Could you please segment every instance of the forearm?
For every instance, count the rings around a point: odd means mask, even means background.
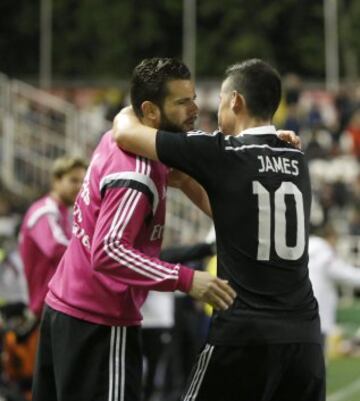
[[[194,245],[190,245],[178,246],[166,248],[161,251],[160,258],[165,261],[172,263],[185,263],[191,261],[202,259],[206,257],[214,255],[214,248],[212,244],[204,243],[199,243]]]
[[[157,130],[142,124],[129,109],[125,109],[117,115],[114,121],[113,130],[113,136],[118,146],[127,151],[154,160],[158,160],[156,149],[156,138]]]
[[[122,241],[115,240],[108,238],[101,243],[94,247],[92,257],[92,267],[95,271],[100,272],[114,279],[114,283],[119,283],[122,287],[124,284],[136,287],[141,287],[153,290],[162,291],[170,291],[179,290],[184,292],[188,292],[192,281],[193,271],[179,264],[172,264],[147,255],[134,248],[132,245]]]
[[[183,183],[180,189],[181,189],[186,196],[201,210],[210,217],[212,217],[212,212],[210,202],[207,194],[205,190],[197,181],[190,177],[188,177]]]

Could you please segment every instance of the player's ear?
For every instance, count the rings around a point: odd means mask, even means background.
[[[160,111],[159,107],[154,103],[150,101],[144,101],[141,105],[142,112],[144,117],[145,118],[157,124],[159,123],[161,114]]]
[[[246,101],[244,97],[239,92],[235,91],[233,91],[232,94],[231,103],[231,107],[235,114],[239,113],[242,110],[246,107]]]

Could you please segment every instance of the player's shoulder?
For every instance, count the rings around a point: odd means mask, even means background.
[[[122,157],[116,157],[109,159],[107,164],[103,168],[99,176],[99,184],[100,192],[102,192],[106,187],[114,185],[116,183],[122,183],[127,186],[126,182],[135,181],[144,183],[149,181],[153,175],[158,165],[164,169],[164,175],[167,170],[161,163],[150,161],[149,159],[136,155],[128,153]]]
[[[103,134],[99,143],[94,152],[94,154],[97,154],[104,157],[102,159],[107,160],[115,156],[115,157],[119,157],[119,154],[124,155],[124,157],[128,157],[130,158],[134,156],[130,153],[128,153],[119,147],[116,142],[113,136],[113,132],[114,131],[110,130]]]
[[[217,136],[222,133],[218,130],[216,130],[212,132],[208,132],[200,130],[191,130],[193,131],[188,131],[186,134],[187,137],[215,137]]]
[[[209,132],[198,130],[194,131],[191,131],[186,134],[187,139],[190,144],[193,143],[199,146],[203,147],[208,150],[214,149],[215,150],[223,149],[225,136],[221,131],[217,130]]]
[[[26,216],[27,224],[26,224],[28,228],[32,228],[43,216],[49,215],[58,216],[60,213],[59,208],[57,202],[48,195],[46,195],[33,203],[29,209]]]
[[[99,174],[102,175],[107,174],[112,171],[129,170],[136,170],[139,156],[124,150],[119,147],[113,138],[112,129],[104,134],[99,144],[95,150],[92,158],[91,165],[93,169],[94,167],[99,170]]]
[[[286,142],[281,140],[276,134],[270,134],[268,135],[249,135],[227,136],[225,138],[225,150],[231,151],[259,154],[259,151],[262,155],[264,153],[270,156],[280,156],[291,158],[295,157],[300,159],[304,159],[304,152],[301,150]]]
[[[52,198],[50,194],[46,194],[33,202],[29,208],[28,211],[30,214],[35,212],[35,211],[40,209],[49,210],[50,212],[54,212],[54,213],[59,211],[57,202]]]

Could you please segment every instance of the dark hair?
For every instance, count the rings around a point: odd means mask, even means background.
[[[225,71],[226,78],[229,78],[229,89],[237,91],[245,98],[249,112],[254,117],[264,119],[271,119],[276,111],[280,102],[281,96],[281,79],[279,73],[270,65],[259,59],[250,59],[243,62],[231,66]]]
[[[191,73],[184,63],[172,58],[151,58],[149,59],[145,59],[139,64],[135,68],[132,75],[130,90],[131,101],[134,111],[138,117],[142,116],[141,104],[146,100],[151,101],[160,107],[162,106],[167,93],[166,85],[168,81],[180,79],[181,80],[189,80],[191,77]]]

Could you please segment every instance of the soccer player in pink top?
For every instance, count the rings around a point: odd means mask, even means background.
[[[33,203],[28,210],[25,216],[20,230],[19,243],[20,254],[23,262],[29,293],[29,307],[39,320],[40,319],[49,282],[56,270],[58,264],[69,242],[71,235],[71,210],[85,174],[86,168],[86,162],[80,158],[70,157],[61,157],[54,162],[51,175],[51,192]]]
[[[226,281],[211,277],[207,272],[195,272],[179,264],[175,265],[158,260],[164,226],[166,190],[168,177],[168,168],[158,161],[152,161],[120,150],[113,139],[112,132],[107,132],[95,150],[80,193],[75,202],[73,233],[70,243],[49,286],[42,323],[33,394],[35,401],[140,401],[141,395],[142,356],[139,336],[142,317],[139,310],[145,299],[149,290],[186,292],[198,299],[209,302],[216,308],[225,309],[232,303],[235,294]],[[184,64],[172,59],[148,59],[139,64],[134,71],[131,83],[131,102],[143,123],[152,127],[186,131],[192,128],[198,112],[194,99],[195,94],[189,71]],[[203,199],[203,189],[191,179],[180,180],[184,191],[196,202]],[[200,205],[209,213],[209,205],[205,202]]]

